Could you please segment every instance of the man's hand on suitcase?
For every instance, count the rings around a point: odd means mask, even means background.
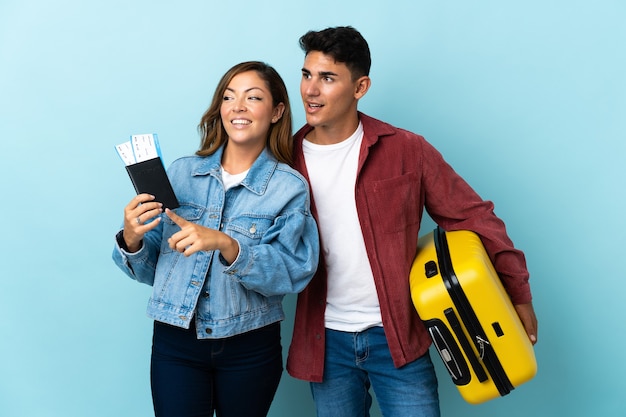
[[[538,322],[531,302],[526,304],[518,304],[514,306],[523,324],[531,342],[534,345],[537,341],[538,326]]]

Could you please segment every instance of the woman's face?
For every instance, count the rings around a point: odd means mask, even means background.
[[[260,77],[256,71],[248,71],[236,75],[231,81],[224,92],[220,112],[223,125],[228,135],[230,145],[242,146],[257,149],[265,146],[267,135],[271,124],[279,120],[284,110],[284,104],[280,103],[274,108],[272,101],[272,97],[266,82]]]

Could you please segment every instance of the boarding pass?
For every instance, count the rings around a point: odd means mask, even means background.
[[[159,157],[161,157],[161,152],[158,140],[158,137],[156,133],[150,134],[139,134],[131,135],[129,141],[116,145],[115,147],[118,154],[126,166],[130,165]]]

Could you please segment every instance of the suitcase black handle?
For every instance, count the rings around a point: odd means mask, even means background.
[[[444,311],[445,315],[460,344],[468,359],[477,378],[480,382],[484,382],[488,380],[488,376],[485,370],[475,355],[470,342],[467,338],[464,332],[461,324],[453,309],[449,308]]]

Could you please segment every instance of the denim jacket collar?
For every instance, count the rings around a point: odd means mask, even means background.
[[[278,162],[266,147],[261,153],[252,165],[248,174],[241,184],[252,192],[258,195],[264,194],[266,190],[271,177],[276,168]],[[223,152],[225,147],[221,146],[215,153],[210,156],[192,172],[193,176],[211,175],[221,180],[221,163]]]

